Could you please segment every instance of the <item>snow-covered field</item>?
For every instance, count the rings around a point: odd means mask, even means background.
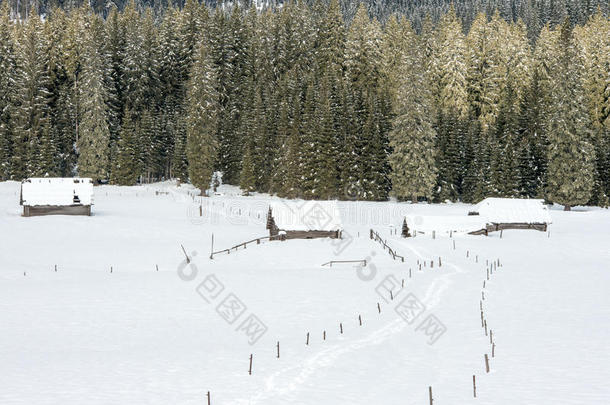
[[[204,200],[201,217],[194,189],[167,183],[138,187],[96,187],[93,217],[20,217],[18,182],[0,183],[0,404],[206,404],[209,390],[212,405],[347,404],[428,404],[431,385],[435,404],[610,404],[610,214],[607,210],[553,211],[550,233],[512,230],[485,236],[420,235],[406,240],[399,237],[402,215],[465,215],[469,207],[461,204],[442,205],[339,202],[346,236],[341,242],[328,239],[263,242],[209,259],[213,233],[215,251],[266,235],[265,222],[270,196],[241,197],[235,188],[222,186],[220,194]],[[368,235],[372,227],[406,261],[395,260]],[[345,264],[320,266],[329,260],[368,260],[366,268]],[[491,335],[481,326],[481,307]],[[473,398],[472,376],[476,374],[477,398]],[[486,373],[484,355],[489,356],[490,372]],[[252,375],[248,374],[250,354],[253,358]],[[191,259],[188,265],[181,244]]]

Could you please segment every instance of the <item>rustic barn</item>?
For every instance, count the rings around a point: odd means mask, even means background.
[[[486,198],[475,206],[469,213],[469,216],[479,216],[487,221],[486,229],[471,233],[476,234],[486,234],[490,232],[511,229],[532,229],[542,231],[546,231],[551,219],[548,208],[541,199],[493,198]]]
[[[27,217],[31,216],[50,215],[91,215],[91,208],[93,197],[93,187],[92,180],[88,178],[30,178],[23,181],[21,185],[20,203],[23,207],[23,216]]]
[[[334,201],[279,201],[270,203],[267,219],[267,227],[271,240],[300,239],[327,238],[341,238],[342,227],[340,218],[341,218],[337,205]]]
[[[402,233],[402,237],[410,237],[419,234],[441,236],[448,236],[454,233],[469,233],[478,231],[486,228],[486,220],[481,217],[459,216],[434,216],[408,215],[403,218]]]

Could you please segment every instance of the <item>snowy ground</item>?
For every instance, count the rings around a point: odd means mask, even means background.
[[[553,209],[550,234],[533,231],[505,231],[502,236],[420,236],[406,240],[392,233],[401,223],[401,215],[465,215],[469,206],[340,202],[347,237],[339,243],[328,240],[296,240],[248,245],[247,249],[208,259],[213,236],[217,250],[265,235],[265,218],[269,196],[240,197],[234,188],[222,187],[221,194],[205,200],[201,218],[193,189],[165,184],[128,188],[96,187],[93,217],[20,217],[18,182],[0,183],[0,404],[205,404],[210,390],[212,405],[347,404],[428,404],[428,386],[432,386],[435,404],[559,404],[610,403],[610,350],[606,347],[610,338],[610,211],[598,209],[566,213]],[[252,314],[268,328],[253,346],[240,326]],[[230,324],[216,311],[236,296],[244,306],[243,314]],[[406,262],[395,261],[368,235],[373,227]],[[321,267],[322,262],[367,258],[369,265],[359,269],[350,264]],[[496,348],[493,359],[490,339],[481,326],[481,305]],[[425,306],[405,311],[404,297],[417,299]],[[392,295],[377,287],[397,283]],[[489,356],[491,372],[485,373],[484,354]],[[473,398],[472,375],[477,381],[477,399]],[[188,267],[181,244],[193,261]],[[250,353],[253,357],[253,373],[248,375]],[[198,288],[204,280],[211,293]],[[442,325],[427,322],[436,318]]]

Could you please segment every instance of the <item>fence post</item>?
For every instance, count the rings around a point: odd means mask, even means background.
[[[474,398],[476,398],[476,378],[474,374],[473,376],[473,390]]]
[[[433,387],[429,386],[429,404],[432,405],[433,405],[433,403],[432,388]]]

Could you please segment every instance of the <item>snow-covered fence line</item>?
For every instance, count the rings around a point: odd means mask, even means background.
[[[213,259],[214,255],[221,254],[223,253],[230,254],[232,250],[238,251],[237,250],[242,246],[245,250],[247,246],[247,245],[253,243],[260,244],[262,240],[269,239],[270,239],[270,236],[266,236],[254,239],[241,243],[230,248],[225,249],[217,251],[213,251],[213,244],[212,247],[212,251],[210,255],[210,259]],[[213,235],[212,237],[212,242],[213,240]]]
[[[333,264],[338,263],[359,263],[366,267],[367,263],[367,260],[365,259],[361,260],[344,260],[330,261],[323,264],[320,266],[324,266],[329,265],[331,268]]]
[[[393,258],[396,261],[398,257],[403,262],[405,261],[403,256],[399,255],[388,245],[387,244],[384,239],[382,239],[378,233],[372,229],[370,229],[370,239],[372,239],[375,241],[380,242],[380,243],[384,249],[384,251],[387,247],[389,253]]]

